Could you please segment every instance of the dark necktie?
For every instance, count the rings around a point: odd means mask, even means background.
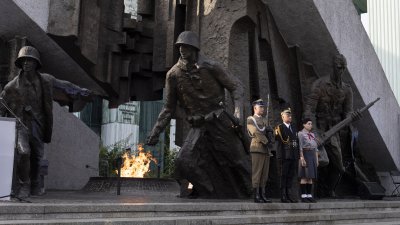
[[[291,125],[289,125],[289,129],[293,134],[293,131]]]

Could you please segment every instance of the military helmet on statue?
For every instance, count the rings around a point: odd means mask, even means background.
[[[15,64],[18,68],[22,68],[22,59],[25,58],[31,58],[36,60],[38,64],[37,69],[39,69],[42,65],[40,59],[40,55],[36,48],[35,48],[31,46],[25,46],[21,48],[18,54],[18,56],[15,62]]]
[[[188,45],[189,45],[196,48],[198,50],[200,50],[200,47],[198,35],[194,32],[190,31],[184,31],[179,35],[175,44],[175,45],[179,47],[179,46],[183,44]]]

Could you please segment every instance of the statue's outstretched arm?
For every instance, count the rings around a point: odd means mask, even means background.
[[[157,144],[159,136],[159,135],[169,123],[172,117],[175,112],[177,101],[176,88],[176,84],[174,79],[169,72],[167,75],[166,81],[165,92],[166,94],[165,99],[165,103],[151,132],[149,136],[147,137],[146,142],[147,145],[153,145]]]
[[[85,88],[82,88],[70,82],[63,80],[61,80],[54,78],[52,79],[53,87],[62,91],[65,93],[74,97],[83,96],[89,96],[91,93],[91,91]]]

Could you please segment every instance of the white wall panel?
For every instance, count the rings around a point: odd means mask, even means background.
[[[398,102],[400,102],[400,0],[368,0],[368,11],[364,25],[366,29],[384,70],[391,87]]]

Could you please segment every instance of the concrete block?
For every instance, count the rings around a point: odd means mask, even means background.
[[[52,142],[45,145],[45,156],[49,161],[48,174],[45,178],[45,186],[47,189],[70,190],[79,190],[86,184],[90,177],[98,175],[99,145],[99,137],[88,127],[80,120],[72,114],[67,112],[67,109],[60,107],[57,103],[53,103],[53,114],[54,120]]]

